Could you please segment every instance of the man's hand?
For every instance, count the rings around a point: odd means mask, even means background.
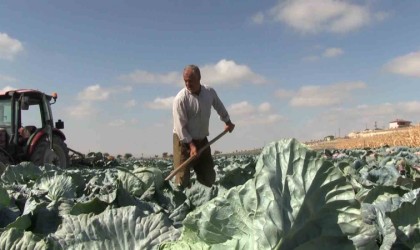
[[[225,132],[226,130],[229,131],[230,133],[234,130],[235,126],[236,125],[231,122],[231,121],[227,121],[229,122],[226,122],[225,127]]]
[[[192,141],[189,143],[190,151],[190,157],[197,156],[197,148],[193,142]]]

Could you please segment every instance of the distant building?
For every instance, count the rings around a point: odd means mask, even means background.
[[[327,135],[329,136],[325,136],[324,139],[326,141],[330,141],[334,140],[334,136],[332,135]]]
[[[352,132],[347,135],[349,138],[356,138],[360,137],[359,134],[359,132]]]
[[[411,125],[411,121],[408,121],[400,119],[396,119],[396,120],[389,122],[389,128],[392,129],[405,127],[409,127]]]

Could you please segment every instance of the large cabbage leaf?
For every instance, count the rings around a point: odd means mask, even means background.
[[[24,231],[23,229],[12,228],[7,230],[0,235],[0,249],[15,250],[28,249],[39,250],[44,249],[48,249],[46,242],[41,238],[37,236],[31,232]]]
[[[115,201],[117,194],[118,185],[116,179],[118,175],[118,171],[114,169],[107,169],[104,171],[95,170],[94,174],[92,176],[92,172],[88,173],[85,177],[87,182],[85,186],[85,195],[80,201],[85,202],[93,199],[97,197],[102,201],[107,203],[111,203]]]
[[[373,204],[363,203],[362,210],[362,214],[365,220],[376,225],[380,232],[383,243],[382,246],[392,247],[396,249],[420,249],[420,243],[420,189],[416,189],[401,196],[392,195],[387,198],[384,196],[376,200]]]
[[[135,196],[140,197],[145,191],[146,190],[145,185],[141,179],[131,172],[127,170],[123,170],[119,169],[118,172],[118,181],[120,185],[120,187],[126,190],[131,194]]]
[[[20,213],[19,209],[12,201],[12,200],[9,196],[7,190],[2,187],[2,183],[0,183],[0,228],[4,227],[9,226],[19,217]]]
[[[1,210],[4,206],[5,207],[9,206],[10,202],[11,201],[9,196],[6,190],[7,189],[4,189],[1,185],[0,188],[0,208]]]
[[[63,215],[63,222],[60,228],[48,239],[56,248],[69,249],[151,249],[155,247],[160,243],[165,241],[176,240],[179,236],[179,232],[171,224],[170,220],[162,213],[155,213],[146,216],[140,208],[135,206],[130,206],[119,208],[106,210],[99,215],[87,214],[81,214],[77,216],[71,215]]]
[[[9,165],[1,177],[2,182],[6,184],[24,184],[30,186],[42,175],[49,172],[58,173],[63,171],[61,168],[51,164],[46,164],[43,166],[38,166],[31,162],[22,162],[16,165]]]
[[[180,241],[162,244],[161,248],[166,249],[279,249],[312,249],[316,247],[326,247],[333,249],[376,248],[375,239],[377,232],[374,227],[366,224],[361,220],[360,205],[355,199],[354,190],[338,168],[295,140],[291,139],[272,143],[265,147],[260,156],[257,163],[255,177],[244,184],[233,188],[198,208],[189,214],[184,221],[184,229]]]
[[[155,167],[140,167],[136,168],[132,171],[137,177],[141,179],[147,189],[148,188],[153,185],[156,189],[160,189],[163,185],[164,180],[163,173],[161,170]]]
[[[47,192],[46,197],[47,198],[52,201],[57,201],[61,199],[70,199],[76,197],[76,190],[75,185],[71,176],[65,173],[47,173],[39,178],[33,188],[36,189]]]
[[[396,228],[397,237],[398,241],[396,243],[397,247],[403,248],[402,245],[403,245],[408,249],[420,249],[420,201],[419,196],[417,191],[417,199],[415,199],[414,204],[408,202],[402,203],[400,208],[390,213],[389,217],[390,217]]]

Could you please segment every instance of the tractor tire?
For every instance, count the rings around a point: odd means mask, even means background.
[[[4,152],[0,150],[0,177],[6,169],[8,165],[14,164],[13,163],[13,159],[11,159],[11,156],[6,153],[8,152]]]
[[[4,173],[7,167],[7,165],[5,163],[1,162],[0,163],[0,176]]]
[[[47,163],[56,165],[64,169],[65,168],[69,167],[69,151],[67,146],[65,142],[58,136],[53,135],[53,150],[50,149],[50,143],[46,137],[40,140],[35,147],[31,156],[30,157],[30,161],[39,166],[43,166]]]

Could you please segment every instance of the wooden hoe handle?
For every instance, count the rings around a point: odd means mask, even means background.
[[[212,144],[219,139],[229,131],[227,130],[225,130],[209,142],[206,145],[199,149],[197,155],[189,157],[189,158],[170,173],[165,179],[165,181],[169,180],[179,172],[180,170],[188,165],[195,159],[206,149]]]

